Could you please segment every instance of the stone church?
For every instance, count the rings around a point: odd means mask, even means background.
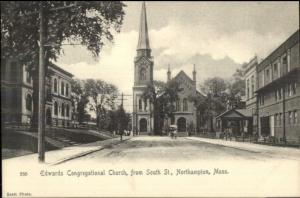
[[[142,95],[148,84],[153,84],[153,73],[154,61],[151,55],[151,50],[149,42],[147,19],[145,2],[143,1],[140,21],[138,45],[137,46],[137,54],[134,61],[134,75],[133,98],[133,113],[132,122],[133,130],[136,134],[141,135],[151,134],[153,132],[154,124],[154,119],[152,114],[153,106],[149,101],[142,99]],[[171,78],[170,66],[167,73],[167,81],[176,81],[180,83],[180,88],[183,90],[179,92],[179,98],[176,103],[176,112],[174,112],[174,119],[170,120],[169,123],[177,125],[179,135],[187,135],[188,127],[193,125],[194,131],[197,127],[197,112],[192,102],[188,100],[188,97],[197,95],[201,97],[205,97],[201,93],[196,90],[196,76],[195,65],[194,67],[193,76],[191,79],[184,71],[180,71],[174,78]]]

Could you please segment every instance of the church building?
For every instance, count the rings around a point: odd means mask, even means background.
[[[147,100],[142,99],[142,96],[148,85],[153,85],[153,71],[154,63],[149,42],[146,9],[145,3],[143,1],[140,21],[138,45],[137,46],[137,54],[134,61],[134,75],[133,98],[133,112],[132,123],[134,134],[141,135],[152,134],[154,126],[153,105]],[[195,96],[204,97],[201,93],[196,90],[196,75],[195,66],[194,64],[193,78],[190,78],[184,71],[180,71],[174,78],[171,78],[170,66],[167,73],[167,81],[176,81],[180,83],[180,88],[183,90],[178,93],[179,97],[175,105],[176,109],[173,120],[169,120],[169,124],[176,124],[178,128],[178,134],[186,135],[189,130],[194,132],[197,128],[198,118],[197,111],[192,101],[189,100],[189,96]]]
[[[154,106],[147,100],[142,99],[142,95],[146,88],[148,84],[153,84],[153,67],[154,65],[149,42],[148,30],[147,23],[145,2],[143,2],[142,6],[141,19],[140,24],[139,37],[137,49],[137,54],[134,61],[134,75],[133,98],[133,115],[132,119],[133,123],[133,131],[137,134],[148,134],[152,131],[154,124],[153,115],[151,114],[151,110]]]

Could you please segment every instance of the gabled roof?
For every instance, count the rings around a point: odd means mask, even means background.
[[[182,69],[172,80],[178,79],[181,75],[182,76],[187,79],[192,83],[194,82]]]
[[[228,118],[239,118],[237,117],[244,118],[248,118],[252,117],[252,112],[250,110],[246,109],[231,109],[229,110],[228,110],[218,115],[216,118],[224,117],[228,116]]]

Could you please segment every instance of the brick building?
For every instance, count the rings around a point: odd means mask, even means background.
[[[250,60],[247,64],[245,68],[244,74],[246,89],[245,94],[246,92],[246,108],[251,115],[252,119],[252,126],[251,126],[253,133],[257,133],[258,129],[257,114],[258,105],[257,107],[257,95],[255,91],[257,90],[257,82],[258,84],[257,77],[257,73],[258,59],[256,55],[255,57]]]
[[[19,124],[28,125],[31,123],[33,111],[33,82],[32,77],[27,70],[27,66],[12,59],[11,60],[1,59],[1,122],[7,124]],[[46,102],[45,106],[46,120],[47,125],[60,126],[70,126],[72,117],[71,112],[71,86],[70,82],[73,76],[73,75],[54,64],[50,62],[46,78]]]
[[[258,130],[260,136],[273,136],[281,140],[294,141],[298,141],[300,134],[300,122],[298,117],[300,110],[300,81],[299,48],[299,30],[298,30],[293,34],[267,57],[257,65],[257,91],[256,89],[258,104]]]

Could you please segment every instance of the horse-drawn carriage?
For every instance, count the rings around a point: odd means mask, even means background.
[[[169,134],[173,140],[174,137],[176,140],[177,136],[177,125],[170,125],[169,128]]]

